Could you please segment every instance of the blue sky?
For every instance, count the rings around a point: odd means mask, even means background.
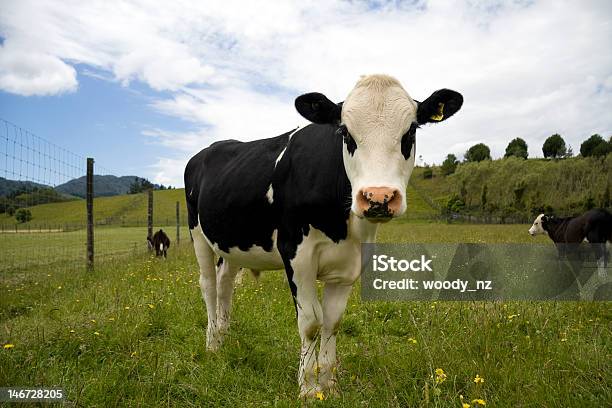
[[[293,109],[293,99],[302,92],[321,91],[337,102],[344,98],[362,74],[385,73],[396,76],[413,98],[422,100],[438,88],[453,88],[466,97],[461,113],[442,125],[421,128],[417,136],[417,153],[428,163],[440,163],[448,152],[461,157],[470,145],[483,141],[490,146],[494,157],[501,157],[509,140],[519,136],[528,141],[530,156],[541,156],[542,141],[553,133],[560,133],[577,153],[581,141],[594,133],[612,135],[612,4],[608,1],[565,2],[561,1],[322,1],[179,1],[175,2],[107,1],[0,1],[0,116],[80,155],[96,157],[97,163],[116,175],[142,175],[158,183],[182,186],[182,171],[188,158],[215,140],[230,139],[250,140],[272,136],[305,123]]]
[[[164,92],[155,91],[138,81],[124,87],[119,83],[93,76],[91,68],[76,66],[79,88],[74,92],[48,96],[22,96],[0,91],[0,117],[73,152],[82,156],[94,157],[97,168],[96,173],[108,171],[117,175],[150,175],[150,167],[156,157],[161,157],[167,154],[165,147],[152,142],[141,133],[146,129],[157,128],[173,129],[180,132],[194,128],[193,124],[174,117],[162,114],[149,107],[153,100],[167,96]]]

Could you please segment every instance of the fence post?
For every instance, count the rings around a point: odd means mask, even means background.
[[[180,218],[179,207],[179,203],[180,202],[176,201],[176,244],[178,245],[180,242]]]
[[[90,269],[94,267],[94,229],[93,206],[93,184],[94,162],[94,158],[87,158],[86,188],[86,197],[87,219],[87,264]]]
[[[148,229],[147,236],[152,239],[153,233],[153,190],[149,188],[148,193],[148,212],[147,225]]]

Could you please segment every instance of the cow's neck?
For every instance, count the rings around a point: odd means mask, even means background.
[[[354,240],[364,243],[374,243],[376,239],[376,235],[379,224],[373,223],[366,220],[362,218],[359,218],[352,213],[350,213],[349,219],[348,238]]]

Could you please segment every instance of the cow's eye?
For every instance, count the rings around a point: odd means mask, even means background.
[[[415,122],[411,124],[411,125],[407,132],[403,136],[401,140],[401,151],[403,156],[407,161],[411,157],[412,147],[415,141],[416,129],[418,128],[418,124]]]
[[[347,147],[348,152],[352,157],[357,147],[356,143],[355,141],[348,131],[348,130],[345,125],[343,125],[338,128],[337,133],[343,137],[343,140]]]

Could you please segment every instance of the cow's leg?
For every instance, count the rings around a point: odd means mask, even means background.
[[[217,322],[220,336],[220,340],[222,340],[222,336],[227,332],[230,322],[231,311],[235,277],[240,269],[239,267],[232,266],[226,259],[218,266],[217,275]]]
[[[199,231],[195,231],[192,235],[196,256],[200,269],[200,277],[199,281],[202,295],[206,305],[208,322],[207,320],[206,344],[207,350],[215,351],[219,346],[219,342],[218,329],[216,317],[217,301],[216,272],[214,261],[214,253],[204,238],[203,234]]]
[[[307,246],[299,250],[295,258],[289,261],[285,259],[285,266],[289,283],[296,306],[299,333],[301,340],[300,365],[298,371],[298,381],[300,388],[300,398],[316,397],[321,390],[317,381],[318,372],[316,350],[318,340],[323,319],[322,308],[318,298],[316,282],[317,266],[314,262],[312,247]]]
[[[352,285],[345,285],[326,283],[323,295],[323,326],[321,332],[321,343],[318,361],[319,369],[319,383],[323,389],[329,393],[335,393],[337,390],[337,384],[336,369],[337,365],[336,354],[336,336],[342,316],[352,289]]]
[[[316,349],[323,318],[321,305],[318,299],[315,279],[311,282],[301,282],[296,284],[297,288],[296,302],[298,317],[298,326],[301,342],[300,364],[298,374],[298,382],[300,386],[300,397],[315,397],[321,390],[318,384],[317,379],[318,371]]]

